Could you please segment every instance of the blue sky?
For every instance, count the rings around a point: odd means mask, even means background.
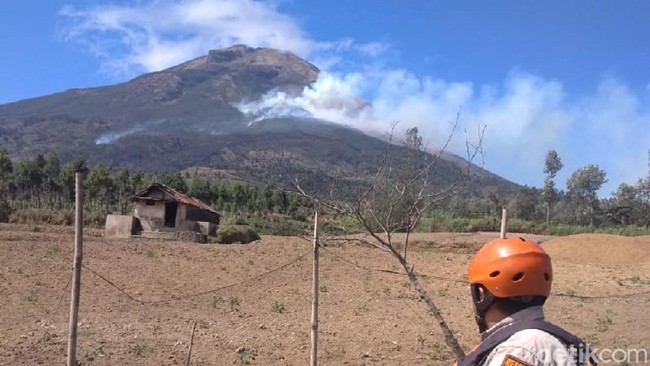
[[[0,104],[77,87],[90,87],[125,81],[140,73],[158,70],[201,55],[212,49],[238,43],[287,49],[315,63],[323,71],[317,84],[298,98],[269,94],[263,103],[301,107],[317,117],[328,118],[366,130],[385,131],[395,119],[402,129],[417,125],[432,147],[442,145],[450,131],[456,111],[462,106],[460,126],[449,149],[463,156],[467,128],[469,140],[475,140],[479,126],[486,126],[484,142],[486,168],[516,182],[538,187],[543,184],[543,159],[547,149],[557,149],[565,165],[557,179],[561,189],[570,173],[587,164],[597,164],[607,172],[609,180],[599,194],[607,196],[622,182],[632,183],[646,175],[650,133],[650,21],[650,3],[643,1],[422,1],[317,1],[188,0],[86,1],[82,2],[25,0],[4,3],[0,12],[0,46],[4,52],[0,62]],[[359,97],[370,103],[361,107]]]

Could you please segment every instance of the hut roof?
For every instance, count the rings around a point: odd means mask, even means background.
[[[170,187],[160,183],[154,183],[149,187],[131,197],[131,201],[146,200],[169,200],[167,199],[157,199],[149,196],[152,191],[159,190],[169,196],[171,200],[191,206],[217,214],[217,212],[205,203],[197,198],[191,197],[180,192]]]

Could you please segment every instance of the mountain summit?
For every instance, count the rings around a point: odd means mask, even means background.
[[[291,94],[300,94],[305,87],[316,81],[319,71],[317,67],[290,53],[267,48],[253,48],[242,45],[237,45],[219,50],[213,50],[207,55],[168,69],[167,73],[187,84],[201,84],[208,81],[210,89],[205,91],[212,95],[220,97],[229,102],[238,102],[245,99],[252,100],[260,98],[264,93],[275,89]]]

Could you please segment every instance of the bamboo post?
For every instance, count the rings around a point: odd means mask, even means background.
[[[70,311],[69,337],[67,366],[76,366],[76,355],[77,333],[78,313],[80,296],[81,272],[83,253],[83,205],[84,199],[83,178],[82,173],[78,172],[75,175],[75,189],[76,193],[75,200],[75,249],[73,267],[72,289]]]
[[[313,271],[312,294],[312,304],[311,327],[311,345],[310,366],[317,366],[318,325],[318,315],[319,293],[319,223],[318,210],[315,213],[314,225],[313,248]]]
[[[502,212],[501,226],[500,237],[501,239],[505,239],[506,235],[507,225],[507,209],[503,207]]]
[[[185,366],[189,366],[190,364],[191,356],[193,345],[194,335],[197,322],[196,320],[195,320],[192,327],[190,342],[187,356],[185,364]]]

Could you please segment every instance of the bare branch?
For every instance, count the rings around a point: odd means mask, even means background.
[[[463,351],[442,316],[436,305],[419,282],[417,273],[411,264],[407,261],[411,236],[421,219],[433,208],[441,202],[468,189],[481,171],[473,162],[479,157],[484,158],[483,141],[485,127],[479,127],[476,141],[471,141],[465,129],[465,161],[456,168],[457,176],[442,187],[431,182],[439,182],[436,176],[444,155],[459,127],[461,111],[460,107],[453,121],[451,131],[441,148],[435,153],[428,152],[424,146],[416,128],[409,129],[401,147],[393,144],[397,123],[393,121],[379,164],[367,182],[351,197],[344,197],[337,195],[333,185],[329,188],[328,199],[319,198],[304,191],[296,179],[295,186],[299,193],[326,209],[352,219],[358,223],[367,237],[352,240],[391,254],[401,265],[420,296],[428,306],[444,333],[446,342],[458,357],[463,356]],[[403,248],[395,244],[394,240],[396,232],[405,232]],[[339,237],[338,242],[347,242]]]

